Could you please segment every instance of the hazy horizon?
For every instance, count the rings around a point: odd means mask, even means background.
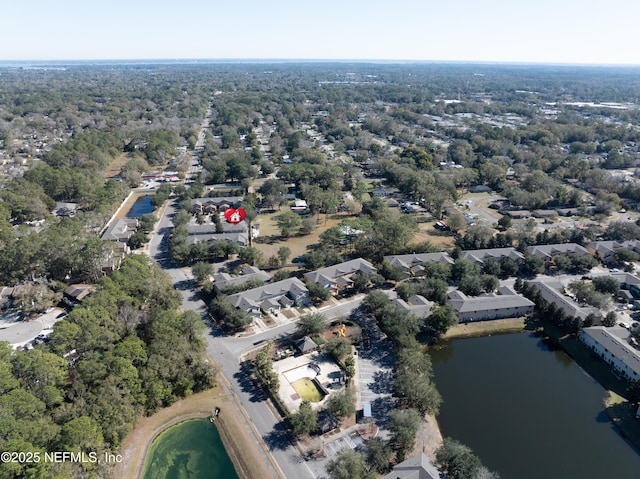
[[[391,5],[380,0],[342,2],[333,0],[303,6],[291,0],[274,0],[268,3],[248,0],[241,5],[206,0],[135,0],[114,0],[96,3],[77,0],[26,0],[7,4],[2,12],[7,20],[0,31],[0,61],[108,60],[121,61],[137,59],[180,60],[202,59],[243,60],[373,61],[554,64],[581,65],[640,65],[640,33],[635,22],[640,16],[640,3],[629,0],[612,0],[605,5],[595,0],[540,0],[534,3],[509,2],[505,0],[472,1],[462,0],[454,4],[413,0],[398,0]]]
[[[111,64],[116,65],[139,64],[179,64],[183,65],[212,64],[285,64],[289,63],[328,64],[334,63],[339,64],[372,64],[391,65],[448,64],[452,65],[507,66],[591,67],[602,68],[640,68],[640,64],[588,63],[505,61],[484,61],[446,60],[414,60],[392,59],[336,59],[328,58],[324,59],[294,58],[93,58],[76,58],[28,59],[15,59],[6,60],[0,58],[0,67],[4,66],[57,65],[65,66],[80,64]]]

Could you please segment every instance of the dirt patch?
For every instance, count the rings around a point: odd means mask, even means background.
[[[411,453],[407,454],[407,457],[423,452],[427,455],[432,462],[435,462],[435,451],[443,444],[443,438],[436,419],[435,416],[427,415],[424,419],[421,429],[418,431],[414,449]]]
[[[436,230],[433,223],[423,223],[419,225],[419,230],[414,236],[410,243],[418,243],[428,241],[434,245],[442,249],[452,248],[454,245],[454,237],[449,234],[449,233]]]
[[[158,412],[152,416],[141,419],[133,431],[125,438],[119,453],[124,457],[124,461],[115,467],[111,477],[116,478],[129,478],[133,479],[141,477],[149,448],[154,439],[167,428],[188,419],[209,417],[212,411],[217,407],[221,410],[219,417],[215,422],[226,450],[232,461],[240,478],[247,479],[258,477],[277,477],[277,475],[265,473],[272,470],[258,444],[256,437],[249,431],[242,415],[225,387],[217,386],[208,391],[192,395]]]

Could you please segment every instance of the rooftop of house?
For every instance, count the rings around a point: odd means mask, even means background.
[[[590,314],[601,315],[599,309],[592,307],[583,307],[572,298],[564,294],[564,286],[558,281],[551,281],[538,279],[527,282],[538,289],[543,299],[548,302],[552,302],[570,316],[584,318]]]
[[[134,218],[124,218],[113,221],[102,235],[101,239],[111,241],[126,242],[131,237],[138,225],[138,220]]]
[[[634,347],[629,343],[630,333],[627,329],[619,326],[610,327],[598,326],[583,328],[582,334],[587,335],[600,344],[611,353],[637,374],[640,375],[640,351]]]
[[[236,308],[247,303],[253,306],[257,306],[267,298],[272,298],[290,293],[295,297],[302,293],[309,293],[306,287],[300,279],[294,277],[255,288],[239,293],[231,295],[227,298]]]
[[[519,308],[521,307],[534,306],[533,302],[518,294],[512,289],[508,287],[501,287],[497,293],[484,294],[474,297],[468,296],[462,292],[457,290],[449,293],[448,297],[454,307],[459,313],[470,312],[488,311],[500,309]]]
[[[590,255],[589,251],[583,247],[575,243],[567,243],[563,244],[540,245],[530,246],[527,249],[527,253],[541,257],[552,257],[559,254],[564,254],[573,253],[583,255]]]
[[[205,234],[191,235],[187,238],[187,243],[191,245],[203,242],[228,240],[239,244],[244,245],[248,244],[248,234],[241,232],[233,232],[229,233]]]
[[[393,266],[409,267],[416,264],[427,263],[425,262],[433,261],[445,264],[453,264],[454,260],[445,252],[439,252],[435,253],[426,253],[395,255],[384,256],[383,260],[389,261]]]
[[[214,285],[217,290],[221,290],[233,286],[240,285],[252,280],[270,281],[271,277],[265,272],[254,266],[247,266],[242,269],[242,274],[238,275],[234,275],[224,272],[216,273],[214,276]]]
[[[190,223],[186,225],[187,234],[191,235],[208,234],[216,234],[217,229],[214,223],[206,223],[202,224]],[[237,224],[228,223],[228,222],[222,219],[221,224],[223,233],[230,233],[247,232],[248,228],[247,223],[243,221]]]
[[[396,465],[391,472],[381,478],[382,479],[438,479],[443,477],[440,472],[424,453],[420,453],[410,457],[404,461]]]
[[[191,200],[191,205],[194,206],[211,205],[216,206],[230,204],[239,204],[245,199],[241,196],[236,196],[232,197],[208,197],[196,198]]]
[[[328,280],[332,280],[339,277],[358,272],[369,273],[376,273],[377,269],[369,262],[361,258],[356,258],[358,259],[351,260],[331,266],[306,273],[303,278],[316,283],[323,279]]]
[[[429,301],[421,295],[413,295],[405,301],[400,298],[393,299],[393,303],[410,312],[419,318],[423,318],[429,316],[433,308],[433,303]]]
[[[507,257],[517,261],[524,260],[524,255],[511,246],[507,248],[502,248],[484,249],[463,251],[460,255],[461,258],[467,259],[476,262],[481,263],[490,258],[502,258]]]

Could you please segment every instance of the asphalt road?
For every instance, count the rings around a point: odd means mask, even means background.
[[[182,309],[197,311],[209,325],[207,337],[209,355],[216,363],[221,373],[229,383],[231,389],[246,412],[286,478],[312,478],[316,476],[289,441],[279,418],[274,415],[262,391],[253,384],[242,371],[240,360],[243,353],[259,342],[271,340],[294,331],[295,323],[287,324],[249,337],[233,338],[225,336],[217,326],[209,321],[206,306],[197,294],[190,268],[182,268],[172,262],[168,253],[168,237],[172,227],[171,218],[176,212],[175,199],[166,206],[149,243],[149,254],[166,272],[171,278],[175,289],[182,294]],[[348,315],[362,303],[362,297],[358,297],[348,302],[323,310],[322,314],[329,319]],[[276,471],[271,470],[268,476],[278,477]]]
[[[228,382],[231,390],[257,430],[285,478],[298,478],[303,479],[316,477],[306,462],[302,460],[297,450],[290,442],[286,434],[280,418],[275,416],[262,390],[254,385],[243,371],[240,363],[243,353],[252,348],[259,342],[265,342],[290,333],[295,329],[295,323],[286,324],[249,337],[237,338],[225,336],[221,330],[210,321],[205,303],[199,298],[190,268],[183,268],[172,262],[168,253],[168,240],[172,225],[171,219],[177,211],[175,200],[171,200],[164,210],[149,241],[149,254],[166,272],[170,276],[175,289],[182,294],[182,309],[197,311],[207,324],[208,355],[216,362],[220,372]],[[322,311],[328,320],[348,315],[362,303],[362,296]],[[204,147],[204,130],[208,125],[208,118],[203,123],[197,146]],[[279,473],[272,467],[269,472],[265,471],[265,476],[278,477]]]

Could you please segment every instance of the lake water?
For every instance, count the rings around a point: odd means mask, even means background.
[[[143,479],[239,479],[230,459],[226,452],[217,429],[208,419],[198,419],[183,422],[164,431],[153,442],[150,448],[144,472]]]
[[[562,351],[550,351],[537,337],[524,333],[444,342],[440,350],[431,349],[436,384],[444,400],[438,420],[443,434],[458,440],[473,449],[487,467],[500,473],[502,479],[583,479],[595,478],[640,479],[640,454],[620,436],[606,415],[603,402],[605,390],[579,367]]]
[[[130,209],[126,216],[129,218],[136,218],[144,215],[153,212],[154,207],[151,202],[153,195],[139,196]]]

